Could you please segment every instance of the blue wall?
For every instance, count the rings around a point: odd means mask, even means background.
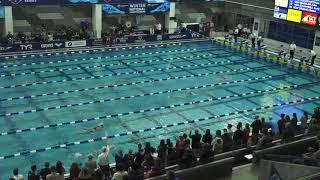
[[[312,49],[313,47],[315,35],[315,30],[312,30],[300,27],[290,25],[282,23],[270,21],[269,27],[268,38],[283,42],[290,43],[294,40],[297,45],[298,46],[303,47],[305,48]]]

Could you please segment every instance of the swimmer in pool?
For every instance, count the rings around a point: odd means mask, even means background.
[[[96,132],[100,130],[104,127],[103,123],[96,125],[95,127],[90,129],[84,130],[81,132],[79,133],[82,134],[88,134]]]
[[[227,80],[231,80],[233,79],[225,76],[222,76],[218,79],[223,81]]]
[[[188,91],[184,94],[186,95],[182,95],[174,96],[174,98],[185,98],[196,95],[197,94],[192,91]]]

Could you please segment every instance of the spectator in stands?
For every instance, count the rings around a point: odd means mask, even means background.
[[[189,168],[195,166],[197,160],[192,150],[188,147],[185,151],[182,157],[179,162],[179,165],[180,169],[184,169]]]
[[[13,170],[13,174],[12,178],[15,180],[23,180],[24,179],[22,175],[20,173],[19,175],[19,170],[20,169],[16,168]]]
[[[232,124],[228,124],[227,127],[228,133],[229,133],[232,138],[233,136],[233,130],[232,129],[233,125]]]
[[[266,122],[264,117],[262,117],[261,120],[261,130],[264,128],[268,129],[270,126],[269,127],[269,123]]]
[[[51,172],[50,174],[46,176],[46,180],[64,180],[64,176],[58,173],[57,168],[56,170],[56,166],[52,166],[51,168]]]
[[[14,43],[14,38],[13,34],[9,31],[6,37],[7,39],[7,43],[11,45],[12,44]]]
[[[27,37],[24,33],[20,32],[18,32],[17,37],[21,42],[21,43],[25,43],[27,41]]]
[[[285,114],[281,114],[281,117],[279,121],[278,119],[277,125],[278,123],[279,134],[281,135],[283,133],[285,122]]]
[[[230,134],[231,133],[228,133],[227,129],[222,130],[224,131],[224,134],[222,135],[223,147],[223,152],[225,152],[231,150],[232,148],[233,143],[232,138]]]
[[[147,154],[151,154],[155,153],[155,148],[153,148],[149,142],[146,142],[144,152],[145,156]]]
[[[285,118],[285,123],[291,123],[291,120],[289,115],[286,115]]]
[[[262,134],[261,138],[259,138],[258,142],[256,147],[258,148],[256,149],[261,149],[265,148],[269,146],[273,139],[268,133],[268,130],[265,128],[262,129]]]
[[[316,119],[316,120],[320,121],[320,107],[316,107],[314,110],[314,115],[313,113],[312,118]]]
[[[318,131],[319,129],[319,128],[317,120],[318,119],[312,118],[310,122],[309,128],[308,129],[308,133],[311,134],[312,134]]]
[[[221,152],[217,152],[218,149],[215,149],[219,147],[215,147],[217,146],[217,143],[217,142],[220,138],[221,142],[221,144],[218,145],[218,146],[221,145],[222,145],[222,136],[221,130],[217,130],[216,133],[216,134],[211,143],[211,145],[213,149],[213,150],[215,153],[215,154],[223,152],[222,151],[222,146],[221,148]]]
[[[48,42],[52,42],[53,40],[53,34],[52,33],[48,33],[47,36]]]
[[[298,118],[296,113],[293,113],[293,116],[291,120],[291,126],[295,132],[298,130]]]
[[[64,175],[65,171],[65,170],[61,161],[57,161],[56,164],[56,168],[57,172],[61,175]]]
[[[31,169],[28,173],[28,180],[40,180],[40,176],[37,172],[37,168],[36,165],[32,165],[31,168]]]
[[[207,129],[205,133],[202,138],[202,142],[204,143],[208,143],[210,146],[213,138],[211,134],[210,129]]]
[[[286,122],[285,124],[285,128],[283,132],[282,140],[285,142],[287,142],[291,140],[293,139],[291,138],[293,138],[295,134],[294,135],[294,131],[290,125],[290,122]]]
[[[93,161],[93,156],[94,155],[90,154],[88,155],[88,159],[85,163],[85,167],[87,167],[91,175],[92,174],[93,174],[95,169],[97,168],[97,163],[94,159]]]
[[[201,145],[200,157],[199,162],[200,164],[204,164],[212,161],[214,160],[210,158],[214,157],[214,153],[210,145],[211,144],[205,143]]]
[[[164,140],[161,140],[157,150],[158,155],[158,159],[159,157],[161,161],[164,162],[166,161],[167,153],[167,147]]]
[[[179,136],[179,137],[176,141],[176,152],[179,157],[181,157],[183,154],[185,147],[184,140],[183,136]]]
[[[46,180],[46,176],[51,173],[50,167],[50,163],[49,162],[45,162],[44,167],[42,170],[41,168],[40,175],[42,179],[42,180]]]
[[[313,50],[311,50],[310,53],[310,63],[311,61],[310,66],[313,66],[314,64],[315,58],[316,60],[317,53]]]
[[[102,148],[102,152],[98,157],[98,164],[100,168],[106,177],[109,177],[109,163],[108,158],[109,150],[110,150],[109,146],[105,146]]]
[[[301,133],[305,133],[305,132],[308,127],[307,120],[308,122],[308,114],[305,110],[304,113],[300,120],[301,121],[300,130]]]
[[[296,45],[294,41],[290,44],[290,59],[293,59],[294,58],[294,54],[296,49]]]
[[[151,153],[146,153],[148,154],[145,154],[143,163],[142,164],[144,168],[148,170],[151,169],[151,168],[154,164],[154,159]]]
[[[133,152],[133,150],[131,149],[129,149],[128,153],[124,155],[124,162],[125,170],[129,170],[128,169],[134,162],[134,157],[135,159]]]
[[[221,139],[217,139],[217,140],[213,148],[214,148],[214,154],[218,154],[223,152],[223,140]]]
[[[191,142],[190,141],[190,140],[187,135],[186,133],[183,134],[184,144],[185,148],[188,147],[190,147]]]
[[[123,180],[123,177],[127,175],[128,175],[127,171],[125,171],[124,166],[123,164],[119,164],[117,165],[116,166],[116,173],[113,175],[112,180]]]
[[[200,148],[201,134],[199,134],[199,130],[197,128],[195,131],[195,134],[192,134],[192,131],[189,132],[189,137],[190,137],[192,141],[191,148],[192,146],[192,150],[199,150]]]
[[[78,179],[81,180],[91,180],[92,179],[92,175],[90,171],[87,167],[83,167],[80,172],[79,177]]]
[[[250,135],[250,124],[248,123],[247,122],[243,131],[243,143],[246,147],[247,146]]]
[[[260,133],[259,132],[261,129],[261,122],[259,116],[257,116],[255,117],[255,121],[253,121],[251,125],[252,131],[252,135],[256,135]]]
[[[115,157],[116,166],[118,164],[123,164],[121,165],[125,166],[124,162],[125,164],[124,160],[123,151],[120,149],[119,149],[116,154]]]
[[[140,165],[140,167],[144,159],[144,152],[142,148],[142,145],[140,144],[138,144],[138,150],[136,154],[135,155],[135,161],[134,159],[135,164]]]
[[[162,33],[162,26],[160,22],[158,22],[155,26],[155,32],[156,34],[161,35]]]
[[[177,154],[174,147],[173,148],[173,144],[170,142],[171,143],[167,143],[167,155],[168,153],[167,160],[167,164],[165,165],[169,165],[173,163],[174,163],[175,159],[176,161],[177,155]]]
[[[237,148],[241,148],[243,144],[243,138],[244,134],[242,130],[241,131],[241,127],[238,123],[237,128],[238,129],[234,132],[233,137],[234,147]]]
[[[69,176],[69,180],[78,180],[79,175],[81,170],[79,164],[75,162],[74,161],[71,165],[70,169],[69,170],[70,175]]]

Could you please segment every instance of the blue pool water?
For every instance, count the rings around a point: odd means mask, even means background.
[[[320,102],[316,97],[319,95],[320,89],[318,78],[308,73],[295,70],[284,65],[278,65],[224,49],[207,41],[177,44],[165,46],[132,48],[80,53],[38,56],[6,60],[0,68],[0,172],[0,178],[7,179],[14,167],[19,167],[24,175],[32,164],[36,164],[40,168],[46,160],[54,164],[57,160],[62,160],[67,170],[72,162],[85,162],[87,154],[92,153],[96,155],[101,147],[106,143],[115,145],[110,154],[110,161],[114,163],[114,156],[117,149],[122,149],[126,152],[130,149],[136,150],[137,143],[151,142],[154,146],[158,145],[159,140],[169,138],[173,141],[184,132],[198,128],[203,133],[208,127],[213,133],[218,129],[224,129],[228,123],[235,124],[240,121],[244,123],[251,123],[255,115],[259,115],[276,120],[282,112],[297,113],[300,118],[303,111],[311,112]],[[82,131],[94,127],[100,123],[104,123],[104,128],[96,133],[86,134],[81,134]],[[107,140],[101,137],[110,136]]]

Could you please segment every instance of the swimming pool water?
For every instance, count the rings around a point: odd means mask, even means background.
[[[299,118],[304,110],[311,114],[320,101],[314,97],[318,97],[320,90],[318,78],[308,73],[268,62],[224,49],[208,41],[183,43],[162,47],[121,49],[103,52],[99,51],[88,53],[84,52],[64,55],[40,56],[14,59],[14,64],[3,63],[0,69],[0,173],[0,179],[8,178],[13,168],[19,167],[22,174],[26,174],[31,164],[36,164],[40,170],[46,160],[53,163],[61,159],[68,170],[72,162],[85,162],[87,154],[92,153],[96,155],[105,143],[116,145],[110,152],[110,162],[114,162],[114,156],[117,149],[122,149],[126,152],[130,149],[136,150],[138,143],[151,142],[154,146],[158,145],[160,139],[170,138],[174,143],[176,138],[184,132],[198,128],[203,133],[208,127],[213,134],[218,129],[224,129],[228,123],[237,124],[238,122],[251,123],[255,115],[261,115],[267,119],[272,118],[275,122],[282,112],[297,112]],[[104,124],[103,129],[92,134],[81,134],[82,131],[95,127],[99,122]],[[107,135],[112,136],[106,140],[99,139]]]

